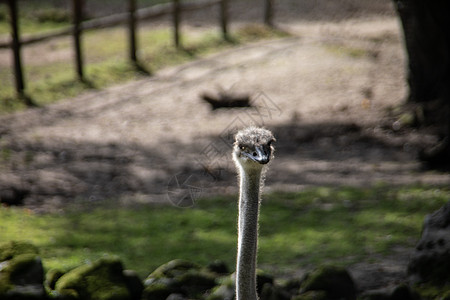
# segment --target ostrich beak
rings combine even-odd
[[[256,150],[252,153],[246,153],[246,156],[252,160],[258,163],[262,164],[266,164],[270,161],[271,151],[270,147],[265,148],[264,146],[256,146],[255,149]]]

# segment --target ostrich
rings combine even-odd
[[[262,128],[250,127],[238,132],[235,137],[235,141],[233,151],[233,159],[239,174],[240,186],[238,228],[238,246],[236,276],[236,300],[257,300],[256,285],[256,264],[258,229],[258,222],[260,201],[260,193],[263,185],[266,168],[267,163],[271,160],[274,150],[271,144],[275,139],[272,133],[268,130]]]

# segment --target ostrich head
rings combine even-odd
[[[237,166],[239,166],[245,169],[260,169],[272,159],[274,150],[271,144],[276,140],[273,135],[269,130],[255,127],[250,127],[238,132],[235,137],[235,141],[233,151],[233,158]]]

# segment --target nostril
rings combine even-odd
[[[257,152],[253,152],[253,156],[257,156]]]

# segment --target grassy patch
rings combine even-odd
[[[193,208],[183,209],[170,206],[147,206],[136,208],[119,207],[112,201],[94,209],[80,210],[86,205],[75,206],[62,214],[35,215],[29,210],[18,208],[0,208],[0,242],[19,239],[31,241],[41,248],[45,267],[70,268],[81,264],[86,260],[93,260],[107,254],[119,255],[128,268],[134,269],[144,276],[161,264],[178,257],[204,264],[220,258],[233,267],[235,258],[237,206],[236,195],[199,200]],[[364,260],[370,260],[373,254],[388,254],[394,246],[413,247],[419,237],[424,216],[443,205],[450,196],[449,188],[415,187],[392,188],[383,186],[365,189],[355,188],[314,188],[298,193],[287,193],[277,192],[265,195],[262,206],[260,224],[259,264],[265,269],[275,265],[278,270],[289,271],[302,266],[330,262],[345,265]]]
[[[46,31],[70,25],[72,18],[72,3],[69,1],[61,1],[43,0],[38,1],[18,1],[19,21],[20,29],[22,33],[29,34]],[[87,19],[99,17],[109,14],[120,13],[126,10],[126,3],[122,0],[109,0],[106,7],[103,0],[90,0],[85,2],[84,14]],[[6,3],[0,6],[0,35],[10,33],[9,17],[9,13]],[[139,7],[146,7],[162,3],[169,2],[169,0],[139,0]]]
[[[183,31],[182,37],[183,49],[176,49],[173,45],[172,31],[168,28],[152,29],[148,27],[141,28],[138,35],[140,68],[129,63],[127,59],[127,33],[124,28],[120,27],[86,32],[82,39],[84,52],[86,83],[81,83],[76,79],[74,63],[72,57],[72,44],[69,37],[51,41],[44,49],[38,50],[25,47],[22,52],[31,51],[37,55],[35,59],[30,59],[24,62],[24,73],[26,84],[26,93],[37,105],[44,105],[65,98],[72,97],[90,88],[100,89],[118,83],[140,78],[167,66],[183,63],[232,46],[238,44],[266,38],[272,38],[285,35],[283,33],[263,26],[251,25],[238,30],[232,37],[231,41],[224,41],[217,28],[198,32]],[[15,97],[10,65],[2,65],[0,69],[0,112],[9,112],[25,107]],[[41,52],[50,53],[43,58],[37,57]]]
[[[367,49],[342,45],[331,44],[327,45],[326,45],[325,49],[329,52],[335,55],[340,56],[345,56],[356,59],[362,58],[368,55],[369,53]]]
[[[46,32],[52,30],[65,27],[70,25],[70,12],[64,10],[52,8],[51,6],[45,4],[39,8],[35,6],[42,4],[37,2],[35,3],[28,1],[25,11],[19,6],[19,29],[22,34],[30,34]],[[11,29],[9,22],[9,12],[6,5],[0,5],[0,34],[5,36],[9,34]]]

